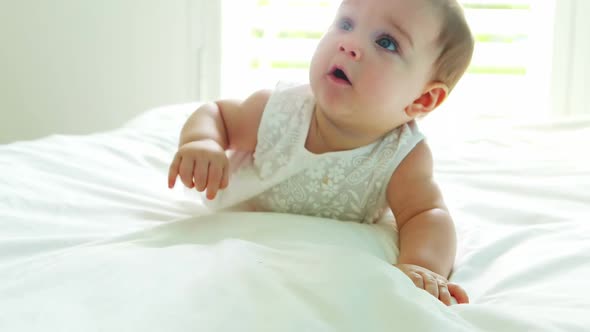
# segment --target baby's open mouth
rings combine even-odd
[[[344,81],[351,85],[351,83],[350,81],[344,72],[344,71],[338,68],[336,68],[332,71],[331,75],[336,78],[340,80]]]

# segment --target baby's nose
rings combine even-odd
[[[359,47],[356,47],[350,44],[341,43],[339,47],[339,51],[342,52],[346,53],[346,55],[351,57],[352,59],[356,61],[360,60],[361,56],[361,51]]]

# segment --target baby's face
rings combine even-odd
[[[344,126],[353,126],[355,130],[378,131],[382,134],[410,120],[403,110],[423,94],[425,87],[430,80],[434,63],[440,52],[440,48],[436,41],[441,29],[441,16],[431,5],[429,0],[344,0],[337,13],[335,20],[320,42],[312,59],[310,71],[310,82],[319,106],[332,121]]]

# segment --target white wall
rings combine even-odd
[[[50,0],[0,0],[0,143],[37,138],[53,133],[82,134],[114,128],[146,109],[161,105],[191,101],[199,98],[200,73],[207,64],[198,56],[203,54],[199,40],[204,36],[199,30],[203,16],[210,18],[203,0]]]

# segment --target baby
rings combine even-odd
[[[437,185],[433,179],[433,162],[431,152],[414,119],[427,115],[443,102],[469,65],[473,51],[473,38],[460,6],[453,0],[344,0],[338,9],[335,20],[318,45],[311,62],[308,85],[278,87],[273,91],[257,91],[243,101],[223,100],[203,105],[189,117],[181,131],[179,148],[170,166],[168,185],[173,188],[178,175],[186,187],[206,192],[206,197],[219,208],[229,207],[310,215],[349,221],[374,223],[389,209],[393,212],[399,235],[400,254],[396,266],[418,286],[448,305],[453,297],[460,303],[468,303],[467,293],[458,285],[448,281],[456,254],[456,236],[453,222]],[[231,149],[251,158],[232,175],[232,190],[220,190],[228,187],[231,161],[227,153]]]

